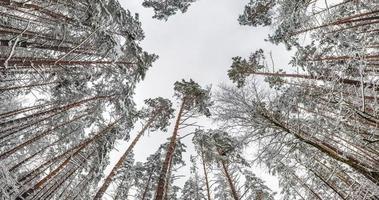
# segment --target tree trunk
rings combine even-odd
[[[164,196],[165,196],[164,199],[165,200],[169,200],[168,194],[169,194],[170,187],[170,183],[172,174],[172,160],[171,158],[170,162],[167,175],[166,180]]]
[[[170,142],[167,148],[166,155],[165,159],[162,165],[162,167],[159,178],[157,187],[156,192],[155,200],[163,200],[165,183],[169,165],[169,163],[173,156],[175,146],[179,128],[181,118],[184,111],[185,103],[186,105],[186,101],[187,100],[183,99],[180,108],[176,121],[172,137],[171,138]]]
[[[129,146],[122,156],[118,161],[104,181],[104,182],[100,188],[97,192],[94,197],[94,199],[99,200],[101,200],[104,194],[111,183],[113,179],[116,174],[118,169],[119,169],[123,166],[124,162],[127,158],[129,154],[130,154],[134,147],[137,143],[146,130],[147,130],[154,121],[158,113],[157,113],[151,117],[142,129],[137,135],[135,139],[133,141]]]
[[[340,189],[336,188],[336,186],[330,183],[324,178],[315,171],[312,169],[307,169],[309,170],[318,178],[331,189],[340,197],[344,200],[345,200],[347,199],[343,196],[346,196],[343,194],[341,193],[343,192],[338,190]]]
[[[146,197],[149,190],[150,183],[152,178],[153,172],[153,170],[152,170],[149,176],[148,180],[144,189],[144,190],[141,200],[145,200]]]
[[[236,200],[240,200],[239,199],[235,186],[233,182],[233,180],[230,175],[228,171],[228,169],[224,160],[221,160],[221,164],[226,178],[227,178],[228,183],[231,190],[232,197]]]
[[[291,74],[277,73],[259,72],[250,72],[251,74],[267,76],[281,77],[286,78],[298,78],[314,80],[333,81],[333,79],[332,77],[320,76],[318,77],[310,75],[296,74]],[[338,82],[350,85],[359,86],[361,85],[361,81],[354,80],[350,79],[346,79],[340,78],[335,80]],[[364,88],[365,87],[372,88],[379,86],[376,84],[366,83],[363,83]]]
[[[13,123],[19,123],[23,121],[24,120],[31,118],[35,118],[41,116],[59,111],[66,111],[72,108],[77,107],[85,103],[87,103],[94,100],[105,99],[106,99],[111,97],[115,95],[111,95],[107,96],[97,96],[89,98],[72,103],[67,104],[62,106],[55,107],[48,110],[43,111],[38,113],[33,114],[23,117],[12,120],[6,122],[0,123],[0,127],[2,126],[6,126]]]
[[[1,119],[2,118],[5,118],[15,115],[26,112],[31,110],[38,109],[42,108],[46,106],[52,105],[52,103],[45,103],[47,104],[43,104],[32,106],[27,107],[15,110],[10,111],[3,113],[0,114]]]
[[[100,64],[104,65],[105,64],[121,64],[130,65],[137,64],[133,62],[129,62],[117,61],[118,62],[109,61],[93,60],[95,61],[88,60],[90,61],[82,60],[84,61],[78,60],[67,61],[65,60],[32,60],[29,58],[28,60],[24,59],[25,60],[12,60],[8,61],[8,65],[11,66],[11,65],[24,66],[46,65],[83,65]],[[0,60],[0,64],[1,63],[5,62],[5,60]]]
[[[304,182],[303,181],[303,180],[298,177],[295,173],[291,172],[289,173],[305,188],[315,196],[318,200],[322,200],[322,198],[311,188]],[[288,169],[288,168],[284,163],[280,162],[283,166]]]
[[[203,152],[202,154],[202,163],[204,175],[205,179],[207,192],[207,196],[208,200],[211,200],[210,189],[209,183],[208,176],[205,163],[204,158]]]

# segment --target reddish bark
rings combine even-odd
[[[205,180],[207,192],[207,196],[208,200],[211,200],[210,189],[208,177],[208,173],[207,172],[205,163],[204,158],[203,152],[201,156],[202,160],[202,163],[203,169]]]
[[[164,196],[164,192],[166,179],[167,174],[170,161],[172,159],[176,143],[176,140],[178,133],[180,123],[186,102],[185,98],[184,100],[183,98],[180,108],[176,121],[171,139],[166,151],[166,156],[164,162],[163,161],[162,167],[159,178],[157,187],[156,192],[155,200],[163,200]]]
[[[151,117],[141,130],[137,135],[136,137],[121,157],[116,164],[112,169],[110,173],[106,178],[101,186],[97,192],[94,197],[94,199],[98,199],[98,200],[102,199],[103,196],[107,189],[108,188],[117,172],[117,170],[121,168],[123,165],[128,156],[132,151],[134,147],[137,143],[144,133],[150,126],[154,121],[158,113],[157,113]]]

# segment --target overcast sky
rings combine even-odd
[[[276,46],[264,41],[270,30],[265,28],[255,28],[239,25],[237,19],[248,0],[237,1],[233,0],[200,0],[192,5],[186,13],[173,16],[166,22],[152,19],[153,10],[141,6],[142,0],[119,0],[125,9],[129,9],[133,13],[139,13],[145,35],[145,39],[140,43],[144,50],[159,55],[159,59],[154,63],[152,68],[147,73],[145,80],[138,84],[135,97],[136,102],[139,106],[143,105],[143,99],[161,96],[172,100],[174,81],[191,78],[203,86],[212,84],[214,91],[221,82],[229,83],[227,75],[227,71],[231,64],[231,58],[235,56],[245,57],[259,48],[272,52],[275,63],[278,68],[287,66],[290,55],[283,46]],[[169,128],[167,133],[153,133],[141,139],[135,149],[135,160],[144,161],[148,155],[152,154],[171,134],[173,128]],[[264,172],[266,170],[257,168],[256,175],[263,179],[272,190],[279,191],[276,179]],[[127,147],[128,143],[120,142],[117,148],[120,152],[112,154],[112,162],[116,160]],[[184,142],[189,146],[185,157],[187,160],[193,150],[189,138]],[[131,134],[131,139],[135,138],[136,129]],[[210,122],[202,120],[202,124],[210,124]],[[183,184],[186,179],[182,179],[178,184]],[[186,167],[180,173],[186,173]]]

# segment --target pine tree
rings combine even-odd
[[[145,124],[141,130],[125,152],[124,153],[113,168],[96,194],[94,199],[101,199],[103,195],[112,181],[113,177],[117,175],[117,170],[122,167],[123,164],[128,157],[128,154],[132,151],[134,147],[141,137],[147,130],[151,129],[152,131],[160,129],[161,130],[165,130],[169,124],[169,120],[173,117],[173,110],[171,107],[171,103],[169,100],[158,97],[159,98],[145,100],[145,102],[149,107],[144,109],[142,116],[146,120]]]
[[[191,3],[195,2],[197,0],[144,0],[143,4],[141,4],[145,7],[150,7],[154,9],[154,14],[153,18],[156,18],[160,20],[164,19],[166,22],[171,15],[175,15],[178,11],[182,11],[180,12],[185,13],[188,9]]]
[[[174,83],[175,96],[181,101],[179,111],[177,115],[172,137],[166,151],[166,156],[162,166],[157,187],[155,199],[160,200],[164,198],[165,187],[166,183],[166,178],[168,174],[169,168],[170,163],[173,158],[173,154],[176,148],[177,142],[177,138],[179,129],[189,126],[186,121],[199,115],[210,116],[209,106],[213,103],[210,100],[210,89],[203,89],[195,82],[192,79],[189,81],[182,80],[180,83],[179,81]]]

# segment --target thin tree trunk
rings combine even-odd
[[[175,146],[179,128],[181,118],[184,111],[185,103],[186,105],[186,101],[187,100],[183,99],[180,108],[176,121],[172,137],[171,138],[170,142],[167,148],[165,160],[162,165],[162,167],[159,178],[157,187],[156,192],[155,200],[163,200],[164,195],[164,191],[165,181],[167,175],[169,163],[173,156]]]
[[[146,197],[149,190],[150,183],[152,178],[153,172],[153,170],[152,170],[149,176],[148,180],[144,189],[143,196],[142,194],[142,199],[140,200],[145,200]]]
[[[7,91],[9,91],[23,89],[27,88],[27,89],[31,88],[44,86],[48,85],[52,85],[61,83],[62,82],[54,81],[52,82],[50,82],[38,84],[33,84],[29,85],[19,86],[10,87],[0,88],[0,93]]]
[[[249,72],[249,73],[258,75],[269,76],[279,77],[288,78],[300,78],[314,80],[333,81],[332,77],[319,76],[319,77],[314,76],[310,75],[296,74],[289,74],[277,73],[259,72]],[[346,79],[340,78],[335,80],[337,81],[337,82],[346,84],[351,85],[357,86],[361,86],[361,81],[354,80],[350,79]],[[363,86],[365,87],[374,88],[372,87],[376,87],[379,85],[368,83],[363,83]]]
[[[221,160],[221,164],[226,178],[227,178],[228,183],[231,190],[232,197],[236,200],[239,200],[239,196],[238,196],[235,186],[231,177],[228,171],[228,169],[224,160]]]
[[[10,111],[3,113],[0,114],[1,119],[2,118],[5,118],[15,115],[26,112],[28,111],[42,108],[46,106],[52,105],[52,103],[48,103],[44,104],[32,106],[27,107],[15,110]]]
[[[101,186],[97,192],[94,197],[94,199],[98,200],[102,199],[103,196],[107,189],[108,188],[117,172],[117,170],[121,168],[123,166],[124,162],[135,146],[144,133],[150,126],[154,121],[158,113],[156,113],[151,117],[142,129],[137,135],[136,137],[121,157],[116,164],[112,169],[110,173],[106,178]]]
[[[333,185],[330,183],[324,178],[315,171],[313,169],[309,169],[311,172],[325,184],[330,188],[340,197],[342,198],[340,199],[346,200],[346,199],[344,196],[346,195],[342,194],[342,191],[338,191],[340,190],[334,186],[336,185]]]
[[[23,117],[11,120],[6,122],[0,123],[0,127],[2,126],[6,126],[10,124],[20,123],[24,120],[26,120],[32,118],[32,119],[37,117],[52,113],[59,111],[66,111],[72,108],[73,108],[77,107],[94,100],[105,99],[107,99],[114,96],[115,95],[111,95],[107,96],[97,96],[89,98],[72,103],[67,104],[67,105],[55,107],[48,110],[43,111],[38,113],[33,114]]]
[[[165,196],[164,198],[165,200],[169,200],[168,197],[169,192],[170,188],[170,184],[172,173],[172,160],[174,159],[171,159],[170,162],[167,175],[166,180],[164,196]]]
[[[301,179],[295,174],[291,172],[290,173],[304,188],[305,188],[315,196],[318,200],[322,200],[322,198],[311,188]],[[288,167],[281,162],[281,164],[285,166],[286,168]]]
[[[208,200],[211,200],[210,189],[209,183],[208,176],[205,163],[204,158],[203,152],[201,156],[202,158],[202,163],[204,175],[205,179],[207,192],[207,196]]]
[[[50,65],[84,65],[103,64],[101,65],[110,64],[120,64],[131,65],[136,64],[135,62],[131,62],[117,61],[118,62],[109,61],[93,60],[95,61],[88,60],[90,61],[82,60],[84,61],[78,60],[71,60],[73,61],[67,60],[69,61],[63,60],[37,60],[27,60],[23,59],[25,60],[12,60],[8,61],[8,64],[9,66],[14,65],[21,66]],[[5,62],[5,60],[0,60],[0,64],[1,63]]]

